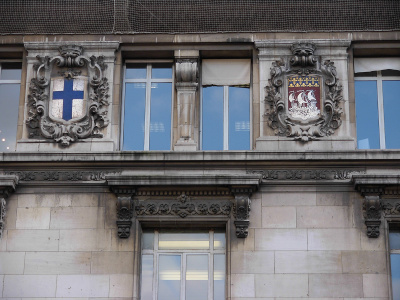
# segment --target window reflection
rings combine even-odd
[[[147,230],[142,235],[141,299],[163,300],[178,299],[194,300],[225,299],[225,250],[226,240],[225,233],[221,231],[186,231],[182,232],[165,230],[161,231],[156,230],[152,231]]]

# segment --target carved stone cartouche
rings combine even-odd
[[[46,56],[37,56],[38,62],[33,65],[34,76],[31,80],[29,88],[28,101],[28,116],[26,122],[29,132],[29,138],[41,138],[50,139],[65,147],[81,139],[92,138],[101,138],[103,136],[100,130],[108,126],[109,122],[107,115],[108,111],[109,86],[107,78],[102,75],[106,65],[102,56],[94,56],[88,57],[83,55],[84,50],[83,47],[76,45],[64,45],[59,48],[60,55],[52,57]],[[57,120],[51,117],[49,111],[51,95],[50,91],[51,77],[51,73],[54,68],[58,68],[60,75],[67,79],[73,79],[81,74],[81,70],[86,68],[89,78],[87,96],[87,106],[86,115],[78,119],[67,120]]]
[[[332,61],[327,60],[321,63],[319,57],[313,55],[317,47],[312,43],[295,43],[291,45],[292,57],[284,57],[280,60],[273,63],[271,70],[271,76],[265,89],[266,97],[265,96],[266,108],[265,115],[269,126],[273,129],[276,135],[289,137],[299,141],[306,142],[319,139],[323,137],[332,135],[337,128],[341,125],[341,120],[342,110],[339,103],[343,100],[342,93],[342,88],[338,81],[336,70]],[[298,94],[294,93],[289,95],[289,84],[285,82],[291,78],[307,82],[315,80],[316,84],[314,89],[321,95],[315,96],[311,88],[306,89],[308,85]],[[302,85],[290,87],[297,88],[302,87]],[[289,102],[292,107],[289,110]],[[316,89],[318,85],[320,88]]]

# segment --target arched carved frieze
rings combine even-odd
[[[108,126],[109,85],[108,79],[102,74],[106,67],[103,56],[85,56],[83,47],[76,45],[65,45],[59,47],[59,56],[37,56],[37,62],[33,65],[34,75],[30,82],[27,106],[28,110],[26,123],[28,127],[29,138],[40,138],[51,139],[65,147],[81,139],[92,138],[102,138],[101,129]]]
[[[338,80],[336,70],[334,63],[328,60],[322,61],[321,57],[313,55],[316,48],[315,44],[311,43],[295,43],[290,47],[293,55],[281,58],[281,60],[273,62],[267,87],[265,87],[266,97],[265,96],[266,108],[265,115],[269,126],[273,129],[276,135],[289,137],[304,142],[318,139],[327,136],[331,136],[334,132],[341,124],[342,109],[339,104],[343,100],[342,93],[342,87]]]

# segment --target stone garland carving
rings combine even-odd
[[[184,218],[188,216],[200,215],[229,215],[231,210],[231,205],[229,201],[192,201],[186,194],[182,194],[182,195],[178,197],[178,201],[147,201],[144,203],[138,201],[135,207],[135,212],[137,216],[150,215],[169,215],[178,216]]]
[[[289,59],[287,57],[273,63],[271,70],[271,77],[268,84],[265,88],[266,95],[265,100],[267,107],[265,114],[267,118],[268,124],[274,131],[276,135],[289,137],[304,142],[318,139],[322,137],[332,135],[337,128],[341,125],[341,120],[342,110],[339,105],[343,99],[342,94],[342,86],[339,84],[335,67],[333,62],[327,60],[321,63],[319,57],[313,55],[316,47],[313,43],[294,43],[291,47],[293,56]],[[305,85],[308,90],[299,90],[300,86],[292,87],[289,94],[289,78],[294,78],[298,80],[315,79],[315,82],[309,86]]]
[[[109,125],[109,121],[107,117],[108,111],[109,86],[107,78],[102,76],[106,66],[103,56],[94,56],[88,57],[83,55],[83,47],[72,45],[68,45],[59,47],[60,55],[54,57],[44,56],[37,56],[38,61],[34,66],[34,78],[32,78],[29,89],[28,102],[28,116],[26,122],[29,129],[29,138],[43,137],[47,139],[52,139],[62,146],[66,147],[80,139],[90,138],[94,137],[99,138],[103,137],[99,130]],[[51,72],[54,66],[57,66],[60,70],[59,74],[67,79],[72,79],[80,75],[82,71],[76,70],[86,67],[89,75],[87,113],[81,117],[69,120],[54,119],[51,115],[49,110],[51,95],[50,90],[51,76]]]
[[[344,170],[306,170],[292,169],[290,170],[250,170],[245,173],[250,174],[261,174],[263,180],[325,180],[350,180],[352,175],[356,173],[360,173],[359,171],[343,169]]]
[[[106,175],[115,174],[121,173],[117,171],[64,171],[16,171],[14,172],[5,172],[5,175],[17,175],[20,181],[105,181]]]

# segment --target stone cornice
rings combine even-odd
[[[118,186],[143,187],[150,187],[149,186],[157,188],[163,186],[220,186],[236,188],[244,188],[257,189],[257,188],[261,181],[261,175],[257,174],[231,175],[224,174],[222,175],[177,175],[154,175],[150,176],[140,175],[119,174],[117,175],[109,175],[105,176],[109,186],[113,187]]]
[[[309,151],[305,152],[297,151],[222,151],[218,152],[210,151],[194,151],[190,152],[168,151],[140,151],[136,152],[130,151],[122,152],[118,151],[112,152],[72,152],[68,153],[64,152],[24,152],[0,153],[0,165],[3,163],[22,163],[26,166],[26,162],[32,163],[53,162],[76,162],[81,165],[86,162],[91,163],[114,162],[125,162],[178,161],[182,162],[195,161],[210,161],[219,162],[225,161],[230,162],[235,161],[258,162],[262,161],[299,162],[316,162],[326,160],[333,161],[337,164],[375,162],[373,161],[388,162],[398,161],[400,165],[400,150],[355,150],[353,151]]]

